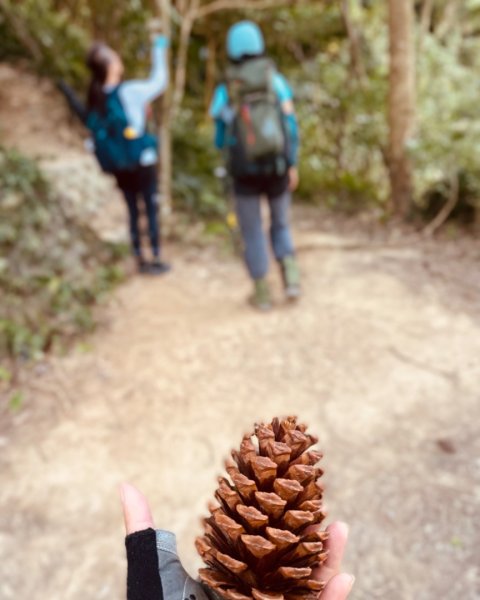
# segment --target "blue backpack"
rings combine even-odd
[[[101,112],[94,110],[87,117],[86,124],[93,136],[95,155],[103,171],[109,173],[121,171],[132,171],[139,167],[142,154],[147,148],[157,150],[158,146],[157,138],[153,134],[146,133],[140,136],[136,136],[129,126],[128,119],[120,98],[119,86],[106,95],[105,111]]]

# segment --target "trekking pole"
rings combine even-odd
[[[231,178],[225,166],[221,165],[216,167],[214,170],[214,175],[222,184],[223,190],[227,200],[227,213],[224,220],[226,226],[229,232],[232,242],[233,250],[236,255],[241,256],[243,247],[236,214],[235,208],[233,187]]]

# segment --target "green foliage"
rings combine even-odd
[[[24,394],[20,391],[15,391],[10,398],[9,405],[10,410],[15,411],[13,412],[19,411],[24,403]]]
[[[215,167],[221,162],[218,153],[214,148],[212,141],[213,137],[211,125],[207,123],[198,124],[199,114],[186,107],[180,114],[174,128],[174,173],[173,186],[176,208],[206,219],[225,218],[228,208],[224,191],[214,175]]]
[[[147,3],[140,0],[127,0],[120,3],[113,0],[90,0],[86,2],[73,2],[53,0],[26,0],[16,1],[10,0],[6,2],[7,9],[0,8],[0,60],[11,60],[17,58],[29,59],[40,73],[56,78],[62,78],[75,84],[85,84],[87,73],[84,60],[88,46],[95,39],[101,39],[111,44],[121,52],[126,64],[127,72],[134,74],[144,67],[149,58],[149,47],[146,25],[151,15]]]
[[[0,367],[0,382],[7,383],[11,382],[12,377],[12,373],[7,369],[1,366]]]
[[[0,356],[35,358],[54,345],[57,340],[70,338],[83,331],[91,330],[95,325],[91,309],[122,277],[122,272],[118,265],[119,249],[100,241],[90,229],[77,223],[63,212],[60,198],[53,194],[35,163],[15,153],[0,149],[0,289],[2,296],[2,314],[0,320]]]
[[[0,8],[0,60],[10,60],[15,57],[28,59],[32,61],[40,73],[46,74],[59,78],[65,78],[71,81],[81,81],[85,79],[86,73],[84,63],[84,57],[88,41],[87,33],[78,25],[71,22],[67,11],[55,10],[51,0],[24,0],[20,2],[7,2],[7,10]]]
[[[462,203],[473,208],[478,207],[478,197],[480,193],[480,122],[478,118],[478,99],[480,91],[479,84],[472,75],[472,65],[476,70],[479,66],[480,41],[470,40],[466,42],[459,36],[452,36],[447,44],[439,43],[432,34],[423,39],[423,50],[419,58],[419,129],[417,138],[413,140],[411,149],[416,165],[416,187],[419,206],[429,214],[429,206],[433,203],[434,207],[442,204],[441,199],[448,197],[452,175],[461,175],[460,195]]]
[[[205,119],[205,87],[211,85],[207,48],[216,50],[217,80],[221,77],[226,62],[224,42],[229,25],[241,18],[254,18],[264,30],[269,52],[294,85],[302,138],[301,181],[300,195],[307,201],[325,203],[333,208],[352,209],[374,206],[387,210],[389,194],[386,154],[388,137],[386,111],[388,82],[388,36],[386,3],[369,0],[349,0],[350,18],[359,38],[358,54],[363,66],[363,75],[357,78],[351,63],[351,47],[339,2],[307,2],[265,11],[229,11],[216,13],[195,23],[189,50],[186,101],[174,127],[174,189],[177,208],[207,219],[223,219],[228,210],[224,190],[211,173],[219,160],[213,149],[211,129]],[[415,167],[416,206],[429,217],[441,207],[449,193],[452,174],[459,173],[461,200],[475,213],[480,188],[477,101],[479,90],[474,75],[480,68],[480,0],[469,0],[459,3],[455,14],[450,11],[448,0],[437,0],[434,4],[430,33],[418,35],[418,133],[409,145]],[[55,77],[61,76],[84,86],[86,75],[83,59],[86,48],[92,39],[103,39],[119,50],[126,62],[128,76],[145,73],[149,52],[146,24],[157,8],[155,0],[5,0],[0,11],[0,59],[28,58],[37,70]],[[173,48],[177,47],[181,16],[173,11]],[[418,1],[416,5],[419,20],[423,2]]]

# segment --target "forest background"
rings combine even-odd
[[[89,78],[84,65],[85,52],[93,39],[104,39],[124,56],[129,77],[146,75],[149,62],[148,25],[153,17],[162,19],[164,31],[172,38],[172,84],[168,95],[157,108],[157,124],[162,136],[162,189],[164,208],[207,221],[211,230],[223,233],[229,208],[222,185],[212,174],[221,161],[213,146],[208,107],[215,84],[221,79],[226,60],[223,41],[230,25],[240,18],[253,18],[262,25],[271,55],[294,86],[302,140],[300,201],[353,213],[369,210],[381,222],[393,219],[408,221],[431,235],[449,220],[461,236],[475,230],[479,204],[480,166],[477,72],[480,66],[480,0],[390,0],[287,1],[277,0],[145,0],[0,0],[0,59],[57,82],[63,78],[83,95]],[[0,150],[0,283],[6,298],[0,324],[0,355],[27,359],[53,347],[60,338],[94,326],[90,308],[122,275],[117,265],[123,248],[98,241],[90,230],[59,210],[61,203],[34,162],[5,147]],[[51,245],[38,242],[50,238]]]

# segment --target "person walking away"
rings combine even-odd
[[[267,196],[270,213],[270,238],[274,255],[280,266],[286,298],[292,302],[300,297],[300,277],[290,227],[289,216],[292,194],[299,182],[297,166],[299,138],[291,88],[286,80],[276,69],[273,61],[266,56],[264,37],[259,27],[251,21],[241,21],[230,29],[227,36],[227,53],[229,60],[225,81],[216,88],[209,112],[215,121],[215,145],[224,152],[228,171],[232,179],[236,211],[243,241],[245,262],[253,284],[253,293],[250,299],[251,304],[261,310],[269,310],[273,304],[267,279],[268,265],[268,244],[263,228],[261,213],[261,196]]]
[[[120,56],[106,44],[94,43],[87,56],[87,65],[91,73],[91,80],[88,92],[85,122],[92,134],[97,159],[104,171],[113,175],[125,199],[128,211],[132,248],[140,273],[161,274],[169,270],[170,266],[161,260],[157,184],[158,144],[157,137],[149,132],[147,115],[150,103],[165,91],[169,77],[167,59],[168,39],[158,34],[153,40],[152,69],[148,79],[123,81],[124,67]],[[146,262],[142,253],[139,224],[140,217],[139,204],[140,196],[145,204],[153,262]]]

